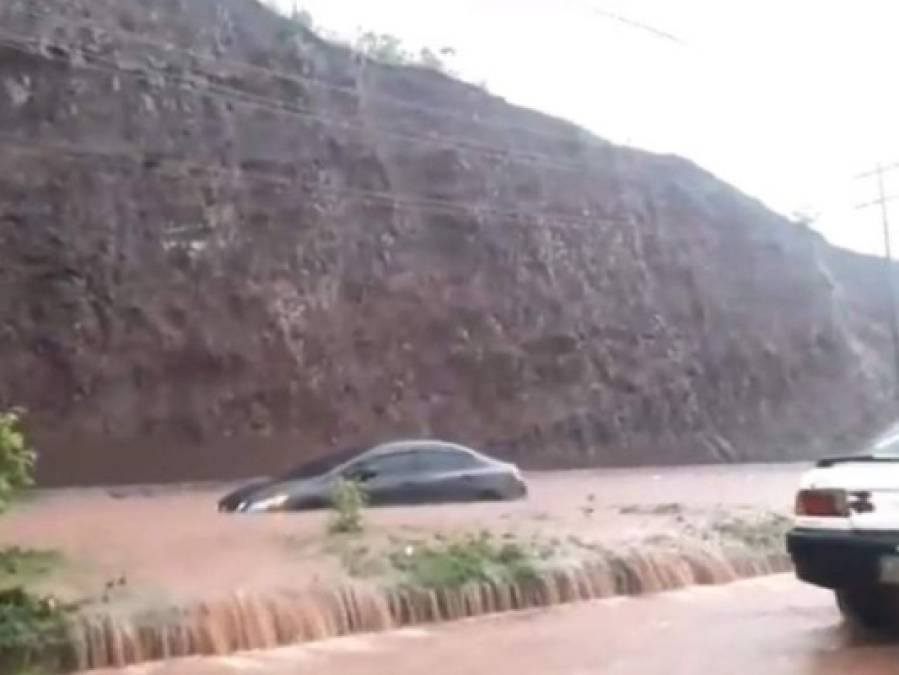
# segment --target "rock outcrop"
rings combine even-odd
[[[795,459],[842,449],[890,418],[891,357],[880,262],[832,249],[817,234],[784,218],[684,159],[617,147],[567,123],[522,108],[431,71],[375,64],[322,40],[249,0],[6,0],[0,14],[0,405],[25,405],[41,451],[40,475],[45,484],[227,478],[279,470],[342,445],[414,434],[457,439],[535,467]]]

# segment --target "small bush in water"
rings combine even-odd
[[[336,481],[331,494],[331,502],[333,513],[328,528],[330,533],[335,534],[358,533],[363,530],[363,510],[367,502],[366,497],[358,482],[341,478]]]

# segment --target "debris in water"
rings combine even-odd
[[[683,505],[675,502],[665,503],[647,505],[641,504],[629,505],[623,506],[618,509],[619,513],[626,515],[681,515],[684,511]]]

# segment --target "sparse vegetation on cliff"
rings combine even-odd
[[[367,31],[358,36],[353,44],[353,48],[369,57],[388,64],[397,65],[417,65],[426,67],[436,71],[451,74],[451,70],[441,56],[454,53],[451,47],[443,47],[437,52],[428,47],[424,47],[417,51],[411,50],[397,37],[390,34]]]
[[[420,66],[450,75],[454,74],[446,62],[446,57],[456,54],[453,48],[445,46],[435,50],[428,46],[417,50],[410,47],[394,34],[366,30],[360,32],[354,40],[350,40],[316,23],[310,11],[295,2],[287,16],[293,25],[286,24],[281,34],[282,38],[292,38],[302,29],[311,31],[332,42],[345,45],[370,58],[387,64]]]

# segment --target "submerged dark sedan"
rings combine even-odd
[[[425,440],[392,442],[365,449],[352,450],[309,463],[283,477],[256,481],[231,492],[219,501],[219,510],[227,512],[257,512],[311,509],[329,505],[334,484],[341,478],[358,482],[372,504],[396,504],[515,499],[527,495],[527,487],[517,467],[513,464],[502,462],[463,446],[446,442]]]

